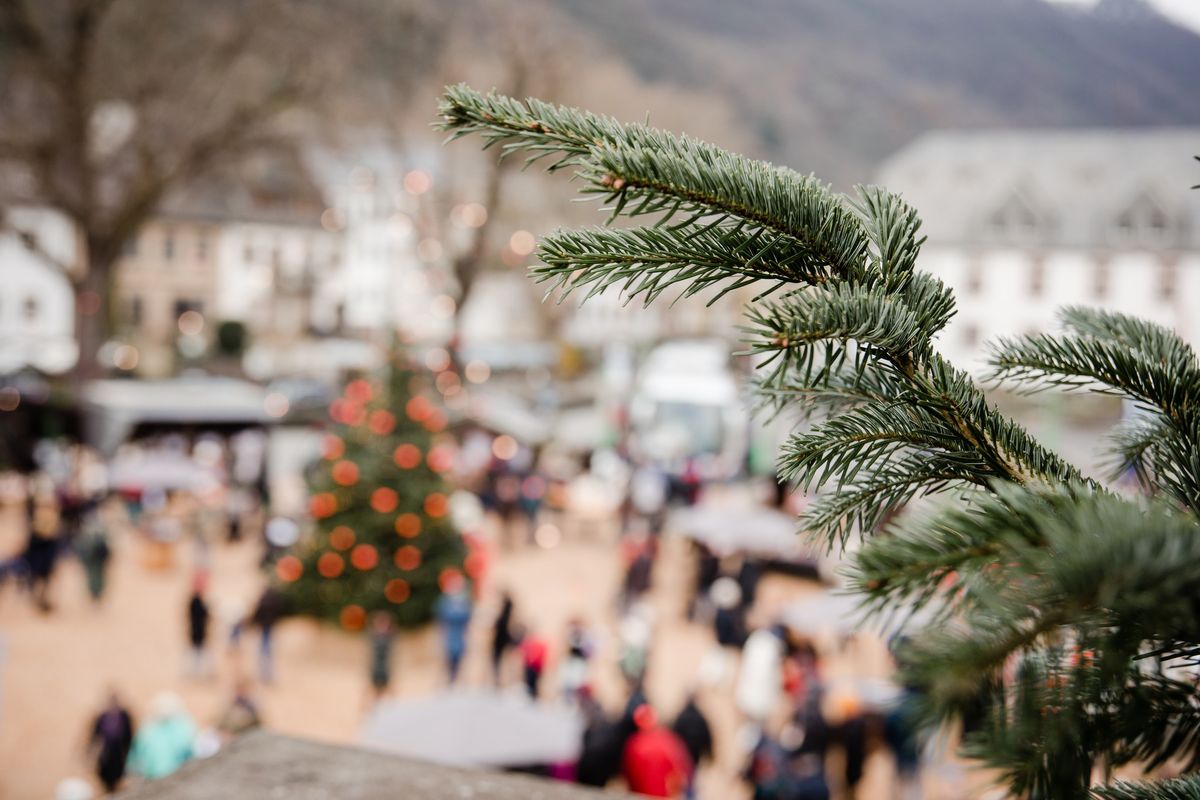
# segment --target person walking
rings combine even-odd
[[[784,644],[780,625],[758,629],[751,634],[743,647],[741,669],[735,692],[737,706],[749,722],[753,724],[760,730],[776,707],[782,693]]]
[[[549,650],[549,646],[546,640],[535,632],[526,632],[522,638],[521,647],[524,683],[531,699],[537,700],[540,692],[540,681],[545,668]]]
[[[561,671],[561,681],[564,698],[569,701],[576,701],[588,682],[589,662],[594,649],[593,640],[582,619],[575,617],[568,622],[565,657]]]
[[[697,701],[696,693],[692,692],[688,696],[687,701],[676,717],[671,728],[683,743],[695,769],[699,769],[700,762],[710,760],[713,756],[713,738],[711,728],[707,719],[699,707]],[[688,796],[694,796],[694,780],[688,787]]]
[[[211,672],[206,647],[211,613],[204,597],[205,579],[202,574],[197,574],[193,583],[193,590],[187,607],[189,639],[191,652],[188,673],[194,677],[205,677]]]
[[[49,598],[50,586],[57,560],[60,540],[61,518],[53,484],[47,476],[39,476],[34,482],[27,506],[27,526],[29,533],[22,555],[30,594],[37,609],[44,613],[53,610]]]
[[[193,744],[196,734],[195,723],[178,696],[171,693],[162,693],[155,698],[150,719],[135,735],[128,759],[127,767],[130,773],[152,780],[164,777],[171,774],[193,757]]]
[[[634,710],[633,718],[637,729],[626,742],[622,759],[622,773],[630,790],[635,793],[655,797],[680,797],[692,780],[693,764],[683,743],[677,735],[659,724],[654,709],[646,703]]]
[[[260,680],[265,684],[270,684],[274,677],[272,647],[272,633],[275,625],[285,613],[287,601],[284,595],[273,587],[267,586],[261,595],[250,618],[251,624],[257,626],[260,631],[259,666]],[[240,637],[240,629],[237,633]]]
[[[448,675],[448,682],[452,687],[457,681],[460,665],[466,649],[466,635],[472,612],[471,601],[467,593],[465,579],[460,575],[453,575],[447,582],[435,606],[435,615],[441,628]]]
[[[134,733],[132,716],[121,702],[116,692],[112,690],[104,708],[93,722],[89,743],[89,750],[96,758],[96,773],[107,794],[115,792],[125,774],[127,758],[131,749]]]
[[[386,693],[390,683],[393,642],[393,626],[391,616],[385,612],[378,612],[373,616],[369,639],[370,649],[370,679],[376,700],[382,698]]]
[[[493,624],[493,633],[491,659],[493,678],[494,683],[498,688],[501,683],[501,676],[504,657],[508,650],[514,646],[515,642],[513,627],[514,601],[508,592],[504,592],[501,597],[500,609]]]
[[[107,568],[112,555],[99,503],[92,503],[84,513],[80,536],[76,543],[76,552],[84,569],[88,593],[93,603],[99,603],[106,588]]]

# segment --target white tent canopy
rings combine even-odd
[[[529,766],[570,761],[578,757],[584,724],[578,713],[566,707],[535,703],[522,693],[499,693],[488,689],[449,690],[422,698],[383,701],[374,708],[361,729],[360,742],[368,747],[406,756],[451,765],[496,768]]]
[[[265,388],[252,383],[220,376],[200,375],[186,375],[175,378],[158,380],[102,380],[91,383],[87,388],[83,405],[89,439],[103,452],[111,453],[130,436],[139,424],[158,423],[185,425],[265,425],[276,421],[264,411]]]

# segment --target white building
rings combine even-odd
[[[421,241],[413,216],[417,210],[416,196],[430,190],[430,175],[415,168],[405,152],[386,143],[340,151],[313,150],[307,156],[308,164],[329,205],[322,222],[341,237],[341,259],[319,284],[314,297],[314,320],[328,330],[345,329],[389,335],[398,330],[418,338],[443,338],[449,334],[453,306],[440,314],[432,299],[441,293],[441,272],[430,268],[441,260],[441,243]]]
[[[69,370],[77,360],[77,346],[75,340],[75,302],[73,289],[59,266],[74,264],[78,257],[78,241],[71,223],[61,214],[46,209],[18,208],[5,211],[15,229],[32,235],[38,247],[56,263],[52,263],[25,244],[17,234],[10,232],[0,233],[0,337],[0,374],[9,374],[28,368],[56,375]]]
[[[1194,313],[1200,298],[1200,192],[1190,189],[1200,178],[1193,156],[1200,154],[1200,129],[937,132],[924,136],[883,164],[877,182],[900,194],[919,211],[927,239],[918,264],[954,288],[960,310],[939,341],[939,350],[956,364],[975,369],[985,361],[985,341],[1001,336],[1056,329],[1056,309],[1066,305],[1086,305],[1129,313],[1171,327],[1192,343],[1200,343],[1200,318]]]

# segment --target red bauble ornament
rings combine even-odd
[[[410,513],[404,513],[397,517],[395,524],[395,530],[398,535],[405,538],[412,538],[418,535],[421,529],[421,520],[416,514]]]
[[[346,401],[342,398],[337,398],[331,402],[329,409],[330,418],[339,423],[345,423],[345,413]],[[334,458],[340,456],[340,451],[337,455],[331,456]]]
[[[341,610],[340,617],[340,621],[343,627],[351,631],[359,631],[364,627],[366,620],[366,612],[360,605],[348,605]]]
[[[344,402],[343,409],[342,422],[347,425],[352,426],[358,426],[363,424],[367,417],[367,410],[364,405],[348,400]]]
[[[397,604],[405,602],[411,596],[411,589],[407,581],[398,578],[390,580],[385,586],[384,595],[391,602]]]
[[[412,545],[405,545],[397,550],[394,559],[395,565],[399,568],[408,571],[415,570],[420,566],[422,559],[421,551],[416,547]]]
[[[337,512],[338,505],[336,497],[331,492],[323,492],[312,496],[310,499],[310,512],[313,517],[319,519],[328,517]]]
[[[369,402],[372,398],[374,393],[370,384],[366,379],[356,379],[347,384],[345,391],[345,397],[351,401],[361,405]]]
[[[331,475],[335,483],[344,486],[351,486],[358,482],[360,472],[358,466],[355,462],[344,459],[335,463],[331,471]]]
[[[329,537],[331,546],[338,550],[346,550],[352,547],[355,543],[356,537],[352,529],[344,525],[339,525],[332,529]]]
[[[373,491],[370,498],[370,505],[376,511],[380,513],[389,513],[395,510],[398,505],[398,496],[394,489],[386,487],[380,487]]]
[[[372,569],[378,564],[378,554],[376,548],[369,544],[358,544],[352,551],[350,558],[351,564],[357,569],[365,571]]]
[[[395,450],[393,456],[394,463],[399,467],[403,469],[412,469],[418,466],[421,462],[422,454],[420,449],[416,445],[409,443],[405,443],[398,446]]]
[[[407,415],[413,420],[419,422],[423,422],[435,410],[431,402],[423,396],[418,395],[413,397],[406,403],[405,410]]]
[[[426,514],[432,518],[439,518],[445,515],[448,510],[448,501],[445,495],[440,493],[432,493],[427,495],[424,501],[424,509]]]
[[[427,430],[434,433],[438,433],[445,429],[447,422],[445,415],[434,408],[421,422]]]
[[[339,437],[330,433],[324,437],[322,441],[322,456],[328,460],[335,460],[339,458],[344,454],[345,448],[344,441]]]
[[[285,582],[293,582],[299,579],[303,572],[303,565],[299,558],[292,555],[286,555],[279,559],[275,566],[276,574],[279,579]]]
[[[448,471],[452,468],[454,459],[454,453],[453,449],[445,445],[439,445],[432,448],[429,452],[426,459],[427,463],[431,470],[438,473],[443,473]]]
[[[396,420],[394,415],[389,411],[382,409],[378,409],[369,413],[368,422],[368,427],[372,433],[382,436],[390,434],[394,429],[396,425]]]
[[[325,552],[319,558],[317,562],[317,570],[320,575],[328,579],[338,578],[344,570],[344,560],[339,554],[331,552]]]

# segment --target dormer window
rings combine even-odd
[[[1169,212],[1148,192],[1143,192],[1117,213],[1113,221],[1113,228],[1116,240],[1125,244],[1136,244],[1153,245],[1165,243],[1172,231],[1173,225]]]
[[[1048,231],[1052,226],[1052,220],[1032,203],[1023,192],[1015,191],[987,217],[987,227],[995,237],[1010,239],[1032,239]]]

